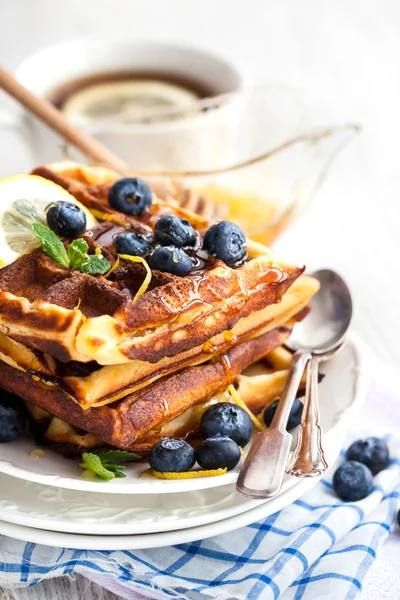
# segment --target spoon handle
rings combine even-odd
[[[321,428],[320,423],[318,400],[318,374],[319,358],[314,355],[308,365],[307,374],[307,380],[306,393],[302,417],[297,439],[297,445],[290,464],[287,469],[287,473],[299,477],[311,477],[321,475],[327,470],[328,466],[324,454]]]
[[[249,451],[237,481],[237,490],[245,496],[258,499],[271,497],[280,492],[291,446],[292,437],[286,430],[288,418],[299,387],[303,372],[311,355],[308,351],[297,351],[293,357],[292,364],[271,425],[268,429],[257,434]]]

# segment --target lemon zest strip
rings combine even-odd
[[[247,412],[251,420],[255,426],[260,430],[266,429],[266,427],[249,409],[236,390],[232,384],[227,388],[234,402],[240,407]]]
[[[114,264],[110,269],[104,276],[105,279],[108,279],[112,272],[117,269],[120,263],[120,259],[118,255],[117,258]]]
[[[123,254],[118,254],[118,257],[124,260],[142,264],[146,270],[146,275],[144,280],[136,294],[134,298],[134,302],[138,299],[146,292],[149,285],[151,281],[152,275],[151,269],[146,261],[143,257],[138,256],[134,256]]]
[[[155,478],[159,479],[168,480],[177,480],[197,478],[206,477],[211,477],[223,475],[227,472],[227,468],[218,468],[220,469],[208,470],[195,471],[181,472],[161,472],[152,470],[152,474]]]
[[[79,310],[81,304],[81,300],[82,301],[80,297],[78,297],[78,301],[75,307],[74,306],[74,310]]]
[[[126,221],[118,217],[117,215],[113,214],[103,213],[103,212],[96,209],[89,209],[92,214],[98,219],[104,221],[109,221],[121,226],[125,228],[129,228],[131,225]]]

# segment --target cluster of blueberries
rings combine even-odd
[[[211,470],[222,468],[233,469],[239,462],[241,455],[241,450],[250,440],[253,430],[252,422],[247,412],[235,404],[227,402],[216,404],[207,409],[200,420],[200,434],[203,440],[197,447],[196,451],[185,441],[181,439],[171,439],[165,438],[156,443],[152,448],[149,460],[150,465],[154,470],[162,472],[185,472],[190,470],[196,462],[204,469]]]
[[[200,246],[200,238],[190,223],[186,220],[173,215],[162,215],[155,224],[153,243],[155,247],[151,245],[152,241],[148,236],[134,232],[123,233],[115,238],[116,253],[143,257],[149,260],[149,265],[152,269],[170,273],[179,276],[185,276],[192,270],[195,264],[193,257],[189,253],[194,251],[196,246]],[[227,221],[222,221],[211,226],[204,235],[202,247],[208,254],[222,260],[229,266],[234,266],[244,257],[246,250],[246,243],[243,231],[234,223]]]
[[[150,240],[143,235],[134,232],[130,232],[119,235],[115,241],[116,253],[140,256],[149,259],[150,268],[182,276],[187,275],[193,268],[194,262],[190,254],[199,243],[199,237],[189,221],[173,215],[162,215],[155,224],[154,235],[155,248],[151,247]],[[243,231],[234,223],[227,221],[222,221],[210,227],[204,236],[202,247],[210,255],[219,258],[229,266],[233,266],[243,259],[246,252],[246,241]],[[150,210],[152,202],[152,193],[149,187],[143,180],[136,178],[124,178],[114,183],[110,189],[108,197],[110,206],[120,212],[133,216],[139,216]]]
[[[185,277],[193,268],[196,263],[191,255],[201,243],[200,237],[188,221],[173,215],[163,215],[157,221],[154,231],[154,238],[135,232],[129,232],[118,235],[114,242],[117,253],[142,257],[149,260],[149,265],[153,269]],[[241,227],[229,221],[222,221],[211,226],[206,232],[202,241],[202,249],[232,267],[240,263],[246,255],[246,239]],[[117,211],[132,216],[140,216],[152,207],[152,193],[146,182],[138,178],[123,178],[112,185],[108,194],[108,200],[111,207]],[[77,237],[86,230],[86,216],[83,210],[73,203],[62,201],[52,204],[47,212],[47,224],[57,235],[65,237]]]
[[[149,458],[150,465],[154,470],[164,472],[181,472],[190,470],[196,462],[204,469],[211,469],[226,468],[230,470],[238,464],[241,454],[241,449],[247,445],[251,438],[253,431],[253,425],[248,413],[234,403],[217,403],[206,410],[200,421],[200,434],[203,439],[195,451],[186,441],[178,439],[163,439],[154,445]],[[296,399],[291,411],[287,426],[288,431],[300,424],[303,405],[301,401]],[[264,412],[263,418],[266,425],[270,426],[278,404],[276,399]]]
[[[389,450],[385,441],[376,437],[369,437],[355,441],[348,449],[346,455],[346,460],[335,472],[333,478],[333,487],[337,495],[344,501],[358,501],[368,496],[372,490],[373,484],[373,476],[383,470],[388,466],[390,458]],[[399,511],[398,520],[400,517]]]

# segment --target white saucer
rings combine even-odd
[[[80,477],[81,470],[78,465],[78,461],[67,459],[47,449],[45,457],[38,459],[28,455],[34,447],[32,439],[25,438],[11,443],[0,445],[0,472],[25,480],[51,486],[85,492],[99,492],[103,494],[158,494],[188,492],[208,489],[235,483],[240,469],[240,464],[233,470],[222,476],[182,480],[165,481],[138,477],[149,467],[146,462],[128,464],[126,470],[126,478],[117,478],[111,481],[87,480]],[[341,353],[322,367],[325,377],[320,384],[320,406],[321,420],[327,449],[337,435],[337,429],[345,426],[349,421],[349,412],[362,401],[362,392],[365,382],[362,376],[362,352],[359,342],[352,336],[347,346]]]
[[[0,521],[0,535],[4,535],[25,541],[52,546],[76,549],[95,550],[135,550],[167,546],[196,541],[235,530],[260,520],[280,510],[300,497],[318,482],[319,478],[300,479],[298,484],[293,486],[288,490],[250,510],[232,517],[201,526],[160,533],[154,533],[138,535],[111,535],[107,536],[70,534],[33,528]],[[341,443],[337,445],[337,454],[339,454],[343,439],[339,439]]]
[[[231,517],[260,505],[265,500],[253,500],[246,498],[237,492],[234,484],[217,488],[175,494],[127,495],[96,494],[42,485],[1,474],[0,479],[1,498],[0,503],[1,519],[10,523],[41,529],[70,533],[97,535],[130,535],[156,533],[196,527]],[[286,482],[285,489],[292,487],[299,481],[291,478]]]

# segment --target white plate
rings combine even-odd
[[[240,464],[233,470],[222,476],[216,477],[182,480],[166,481],[138,477],[148,467],[147,463],[131,463],[126,466],[126,478],[117,478],[112,481],[86,480],[80,477],[81,470],[78,465],[78,461],[66,459],[46,448],[46,456],[40,459],[34,458],[29,455],[34,446],[32,440],[26,438],[6,444],[0,444],[0,472],[26,480],[52,486],[83,491],[117,494],[157,494],[186,492],[217,487],[234,483],[240,469]],[[357,401],[359,388],[363,386],[363,380],[361,376],[362,354],[358,342],[352,337],[343,352],[322,367],[326,375],[320,386],[320,404],[321,420],[327,446],[334,437],[336,428],[344,426],[348,418],[348,412]]]

